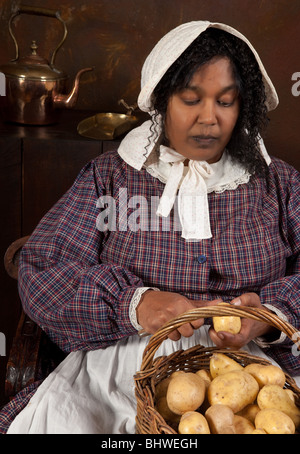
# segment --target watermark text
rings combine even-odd
[[[5,76],[1,71],[0,73],[0,96],[6,96],[6,83]]]
[[[292,85],[291,92],[292,90],[292,95],[296,97],[299,96],[300,96],[300,72],[297,72],[293,73],[291,80],[296,82]]]
[[[5,333],[0,332],[0,356],[6,356],[6,338],[4,334]]]

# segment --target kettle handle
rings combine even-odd
[[[10,18],[9,23],[9,32],[15,44],[16,50],[16,56],[13,61],[17,60],[19,56],[19,49],[17,41],[12,31],[11,25],[14,20],[18,15],[23,14],[27,14],[45,16],[55,18],[62,23],[64,28],[64,32],[63,37],[53,52],[50,62],[53,66],[55,58],[57,52],[64,42],[67,36],[67,29],[65,21],[60,17],[60,12],[48,9],[38,7],[28,6],[22,6],[14,12]]]

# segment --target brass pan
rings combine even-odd
[[[138,118],[134,116],[125,114],[113,113],[99,113],[81,121],[78,125],[77,130],[80,135],[90,138],[101,140],[111,140],[116,138],[122,135],[127,132],[135,126],[138,122]]]
[[[122,98],[118,103],[124,105],[128,110],[126,114],[114,113],[99,113],[83,120],[77,125],[77,130],[80,135],[90,138],[100,140],[112,140],[124,134],[133,128],[138,123],[139,119],[131,114],[137,106],[128,106]]]

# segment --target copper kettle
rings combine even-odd
[[[16,58],[9,63],[0,67],[0,71],[5,75],[6,85],[6,96],[0,100],[4,103],[3,115],[5,120],[22,124],[33,125],[44,125],[57,122],[58,118],[59,108],[70,108],[74,106],[78,97],[79,82],[81,74],[87,71],[91,71],[94,68],[84,68],[77,73],[70,93],[66,93],[66,85],[68,77],[64,72],[54,67],[54,61],[57,52],[67,37],[67,31],[66,24],[61,17],[59,12],[41,8],[37,8],[29,6],[23,6],[16,11],[11,17],[9,21],[9,32],[15,44],[16,50]],[[16,16],[22,13],[47,16],[58,19],[63,25],[64,29],[63,38],[53,52],[50,63],[44,58],[37,54],[37,46],[35,41],[32,42],[31,49],[31,55],[19,59],[19,51],[17,42],[12,30],[12,23]]]

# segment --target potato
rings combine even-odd
[[[169,408],[167,402],[166,396],[163,396],[158,400],[155,407],[156,409],[165,420],[168,423],[173,423],[178,424],[180,419],[180,415],[174,414]]]
[[[245,369],[246,372],[251,374],[258,382],[260,388],[267,384],[275,384],[280,386],[283,388],[285,384],[286,378],[284,372],[278,367],[274,365],[264,365],[256,363],[253,363],[246,366]]]
[[[237,362],[228,356],[224,354],[220,353],[213,353],[210,359],[210,373],[213,379],[214,378],[221,374],[226,373],[233,370],[243,370],[243,367]]]
[[[169,377],[167,377],[157,384],[155,388],[155,396],[156,400],[159,400],[161,397],[166,396],[168,386],[170,382],[171,378]]]
[[[155,390],[155,396],[156,400],[159,400],[161,397],[166,396],[168,387],[171,380],[173,378],[178,375],[186,373],[182,370],[178,370],[178,371],[173,372],[170,376],[165,378],[160,382],[156,385]]]
[[[252,433],[253,434],[267,434],[267,432],[265,430],[261,429],[254,429]]]
[[[241,328],[241,318],[236,316],[216,316],[212,318],[213,322],[213,326],[216,332],[223,331],[229,332],[233,334],[236,334],[240,332]],[[226,303],[219,303],[219,305],[225,304],[226,306]]]
[[[236,435],[237,434],[252,434],[253,430],[255,430],[255,428],[253,424],[246,418],[242,416],[238,415],[234,415],[234,419],[233,421]]]
[[[270,409],[276,409],[282,411],[290,417],[294,423],[296,428],[300,425],[300,410],[295,404],[283,388],[278,385],[265,385],[259,392],[257,396],[257,403],[261,410]]]
[[[220,404],[216,404],[211,406],[206,410],[205,415],[206,420],[207,420],[212,434],[234,434],[235,430],[233,422],[234,418],[234,414],[232,410],[229,406]]]
[[[235,370],[218,376],[214,378],[207,391],[208,399],[211,405],[218,404],[228,405],[232,409],[235,414],[251,403],[253,403],[257,395],[259,388],[257,381],[249,374],[240,370]]]
[[[176,371],[175,371],[171,374],[169,378],[171,379],[181,374],[183,374],[186,372],[182,370],[178,370]]]
[[[189,372],[177,375],[170,381],[167,392],[167,400],[168,406],[173,413],[181,415],[188,411],[193,411],[197,409],[203,402],[205,397],[205,391],[206,389],[204,380],[200,376],[195,373]]]
[[[295,425],[290,417],[283,412],[277,409],[271,408],[269,409],[261,410],[257,415],[255,419],[255,425],[256,429],[260,429],[264,430],[268,434],[295,434]]]
[[[290,389],[284,389],[285,391],[293,402],[295,403],[296,401],[296,396],[294,392]]]
[[[196,375],[200,376],[204,381],[205,382],[206,390],[210,384],[212,380],[212,379],[211,375],[209,371],[205,369],[201,369],[196,372]]]
[[[238,413],[239,416],[242,416],[246,418],[251,422],[254,424],[255,419],[256,415],[260,410],[259,406],[256,404],[249,404],[239,412]]]
[[[178,434],[210,434],[210,431],[208,423],[204,416],[200,413],[195,411],[191,411],[184,413],[181,417],[178,427]]]

